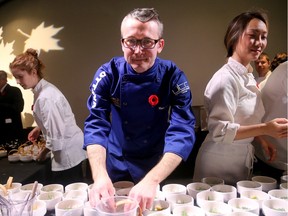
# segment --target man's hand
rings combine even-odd
[[[93,178],[94,181],[93,186],[89,194],[89,200],[90,204],[92,207],[96,207],[96,204],[103,198],[114,196],[115,192],[112,182],[108,175],[106,168],[106,149],[100,145],[95,144],[93,145],[89,145],[87,148],[87,152],[91,169]]]
[[[138,201],[140,208],[144,211],[145,209],[149,209],[151,208],[155,197],[158,184],[156,184],[152,182],[145,182],[145,180],[142,180],[137,184],[130,190],[129,197],[133,198]]]
[[[162,158],[156,166],[151,169],[141,181],[132,188],[129,194],[129,196],[137,200],[138,201],[140,206],[143,211],[152,207],[153,202],[156,192],[158,185],[172,173],[175,168],[179,165],[182,160],[183,159],[179,156],[173,153],[165,153]]]
[[[115,190],[111,181],[109,177],[107,176],[108,177],[103,176],[103,177],[97,179],[97,181],[94,181],[92,189],[90,191],[89,196],[89,200],[90,204],[92,207],[96,207],[97,203],[103,198],[114,196],[115,192]]]

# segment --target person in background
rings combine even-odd
[[[261,94],[265,110],[265,114],[262,120],[264,123],[278,117],[288,118],[287,112],[288,102],[288,90],[287,82],[288,76],[287,59],[282,63],[276,67],[271,76],[270,76],[261,92]],[[280,178],[288,168],[287,153],[287,145],[288,141],[287,138],[281,138],[267,137],[268,141],[274,144],[277,151],[276,157],[274,161],[269,161],[264,152],[259,147],[258,142],[254,143],[255,149],[255,154],[258,159],[254,164],[255,167],[254,172],[263,175],[273,176],[275,178],[280,182]]]
[[[0,137],[0,144],[4,144],[13,140],[17,139],[21,140],[23,135],[23,127],[21,117],[21,113],[24,107],[24,102],[22,94],[19,88],[14,86],[10,86],[7,82],[7,74],[4,70],[0,70],[0,132],[1,130]]]
[[[121,43],[124,57],[115,57],[103,65],[97,70],[90,87],[91,93],[87,103],[90,114],[85,122],[84,137],[84,147],[87,151],[92,173],[94,184],[89,196],[90,203],[93,207],[100,199],[114,195],[113,182],[124,180],[133,181],[136,185],[131,189],[129,196],[137,200],[143,210],[151,207],[156,193],[156,189],[163,180],[171,174],[181,161],[187,159],[195,142],[195,135],[194,131],[195,119],[192,109],[192,96],[187,78],[184,73],[172,61],[160,59],[156,56],[164,49],[163,25],[156,10],[152,8],[139,8],[130,12],[123,20],[121,26]]]
[[[287,53],[285,52],[279,52],[281,53],[277,53],[273,59],[271,63],[270,70],[273,71],[274,71],[275,68],[280,64],[286,61],[287,61]]]
[[[270,61],[268,54],[263,52],[259,57],[254,63],[256,71],[258,75],[258,76],[256,79],[257,84],[260,90],[265,86],[267,80],[271,74],[272,73],[270,69],[271,62]]]
[[[44,69],[44,65],[38,57],[36,50],[32,49],[28,49],[25,53],[18,55],[10,64],[10,69],[17,82],[25,89],[32,89],[34,94],[33,115],[37,126],[28,135],[28,140],[33,141],[37,140],[42,131],[46,143],[45,147],[36,160],[41,161],[46,159],[48,152],[52,152],[51,153],[52,183],[60,183],[64,185],[78,181],[82,181],[82,161],[86,159],[86,153],[82,148],[84,139],[82,130],[76,125],[75,118],[68,101],[58,88],[44,79],[42,71]]]
[[[208,120],[208,133],[198,152],[196,159],[193,180],[198,181],[205,177],[214,176],[224,179],[226,184],[236,185],[236,181],[249,179],[252,172],[254,155],[254,149],[251,143],[255,137],[261,141],[260,143],[267,157],[272,162],[276,156],[276,148],[272,143],[265,141],[261,135],[266,135],[278,138],[283,138],[287,137],[288,120],[285,118],[277,118],[261,124],[261,120],[264,114],[264,107],[262,103],[260,92],[256,85],[256,82],[252,73],[251,61],[256,61],[267,45],[268,27],[268,22],[265,14],[257,11],[249,11],[240,14],[231,21],[226,32],[224,43],[227,50],[228,61],[224,66],[215,73],[207,85],[204,94],[204,104],[207,112]]]

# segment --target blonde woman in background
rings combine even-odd
[[[46,143],[45,149],[38,156],[38,161],[42,161],[46,159],[48,152],[51,152],[51,164],[53,177],[52,179],[53,183],[60,183],[66,185],[70,183],[82,180],[82,161],[86,159],[86,153],[82,148],[84,139],[82,130],[77,126],[74,115],[68,101],[58,88],[44,79],[42,71],[44,67],[43,63],[39,60],[37,52],[33,49],[28,49],[26,52],[17,56],[10,65],[10,69],[18,84],[19,84],[25,89],[32,89],[34,95],[33,116],[38,126],[33,129],[28,135],[28,139],[32,141],[36,140],[42,132]]]

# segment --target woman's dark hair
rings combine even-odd
[[[280,64],[286,61],[287,61],[287,53],[285,52],[281,52],[283,53],[277,53],[276,55],[272,61],[270,66],[270,70],[272,71]]]
[[[235,48],[236,44],[246,28],[250,21],[255,18],[260,20],[264,22],[266,25],[268,30],[268,18],[266,14],[266,13],[258,11],[250,11],[242,13],[234,18],[229,24],[224,38],[224,42],[227,52],[227,57],[233,56],[232,55]]]

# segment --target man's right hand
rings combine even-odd
[[[90,165],[94,182],[91,190],[89,194],[89,200],[90,204],[92,207],[96,207],[97,203],[103,198],[114,196],[115,192],[115,190],[113,186],[113,184],[107,172],[106,167],[106,149],[102,146],[97,144],[87,145],[87,152]]]
[[[110,197],[115,195],[115,189],[108,175],[97,178],[97,181],[94,181],[92,188],[90,191],[89,196],[89,200],[91,207],[96,207],[97,203],[103,198],[105,198]]]

